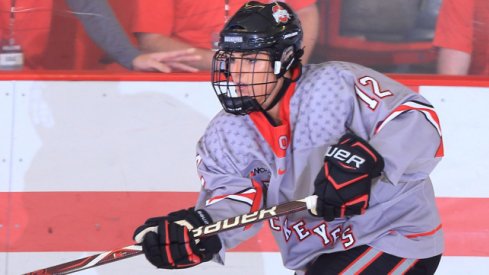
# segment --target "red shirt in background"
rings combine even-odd
[[[485,75],[489,75],[489,0],[443,0],[439,15],[436,29],[435,38],[433,42],[435,46],[440,47],[453,49],[469,53],[472,56],[469,74]]]
[[[0,3],[0,40],[1,45],[5,45],[10,37],[10,18],[11,14],[10,9],[14,7],[14,16],[13,27],[15,44],[21,45],[24,56],[24,67],[27,69],[34,69],[41,68],[43,56],[47,46],[49,34],[52,23],[53,0],[16,0],[13,7],[11,1],[3,0]]]
[[[226,16],[225,3],[228,2],[229,8],[227,16],[230,17],[248,0],[141,0],[137,0],[137,11],[133,19],[132,32],[156,33],[175,38],[199,48],[211,49],[214,41],[224,25]],[[295,12],[316,2],[316,0],[290,0],[286,1]]]
[[[81,24],[63,0],[15,0],[15,34],[16,43],[23,47],[25,63],[25,68],[34,69],[77,70],[126,70],[121,66],[115,63],[107,65],[100,62],[105,55],[86,34]],[[216,36],[223,26],[225,18],[225,0],[132,0],[128,1],[114,0],[108,0],[121,24],[128,33],[130,38],[135,37],[129,33],[140,32],[160,33],[164,35],[176,37],[197,47],[211,49],[212,38]],[[0,39],[7,40],[9,33],[9,24],[11,1],[0,0]],[[288,0],[291,7],[296,10],[307,7],[317,0]],[[232,16],[247,0],[229,0],[229,8],[228,17]],[[132,43],[137,44],[135,38]]]

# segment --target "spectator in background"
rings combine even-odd
[[[433,42],[434,46],[439,47],[437,70],[439,74],[456,75],[465,75],[469,74],[478,75],[489,75],[489,1],[485,0],[443,0],[438,19],[434,41]]]
[[[228,17],[235,13],[247,0],[210,0],[206,1],[184,0],[137,0],[137,12],[132,25],[132,31],[137,37],[141,50],[148,52],[167,51],[197,47],[196,53],[202,57],[200,61],[186,63],[202,70],[210,70],[213,53],[212,49],[215,48],[219,33]],[[302,59],[306,64],[316,42],[319,23],[318,10],[314,0],[290,0],[286,2],[296,11],[302,23],[304,31],[304,39],[305,53]]]
[[[148,53],[142,53],[132,45],[116,18],[111,8],[106,0],[99,0],[95,1],[87,0],[66,0],[71,10],[77,15],[91,39],[113,59],[126,68],[139,71],[152,71],[169,72],[176,70],[191,72],[197,71],[197,69],[183,62],[196,61],[200,59],[193,48],[179,49],[172,51]]]
[[[201,57],[195,54],[195,49],[180,49],[168,52],[142,53],[132,45],[127,36],[122,29],[106,0],[91,1],[87,0],[65,0],[72,12],[76,14],[84,26],[86,31],[99,47],[120,64],[129,69],[141,71],[154,71],[169,72],[175,70],[194,72],[198,69],[181,62],[197,61]],[[49,32],[53,26],[52,17],[55,9],[53,0],[25,0],[16,2],[6,1],[0,1],[0,32],[1,44],[15,43],[21,45],[24,58],[24,68],[33,69],[45,69],[43,59],[47,49]]]

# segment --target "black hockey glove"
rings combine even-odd
[[[151,218],[146,221],[144,225],[140,226],[135,230],[133,238],[136,242],[141,244],[145,255],[149,262],[159,268],[170,269],[179,269],[191,267],[210,260],[214,254],[218,253],[222,247],[219,237],[216,235],[199,239],[195,239],[192,234],[191,230],[204,225],[211,224],[212,220],[208,213],[204,210],[194,210],[194,208],[172,212],[167,216]]]
[[[384,167],[384,162],[382,157],[364,140],[352,134],[346,134],[340,138],[339,143],[329,147],[324,158],[324,165],[317,177],[314,184],[315,188],[314,194],[318,196],[317,207],[317,215],[322,217],[327,221],[331,221],[336,218],[361,214],[368,208],[372,179],[379,176]]]

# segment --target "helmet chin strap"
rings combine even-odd
[[[279,125],[277,123],[271,116],[268,112],[270,110],[278,103],[279,103],[285,94],[291,83],[297,81],[300,77],[302,73],[302,64],[299,62],[297,67],[299,71],[299,74],[294,79],[285,77],[286,76],[281,76],[284,80],[280,89],[277,94],[273,100],[267,108],[263,108],[262,106],[258,104],[259,110],[266,117],[270,124],[274,125],[275,126]]]
[[[282,86],[273,100],[267,108],[264,108],[260,105],[258,105],[259,109],[259,112],[263,113],[271,125],[276,126],[278,126],[278,124],[274,119],[268,112],[270,110],[282,99],[285,94],[285,93],[292,82],[290,78],[283,77],[284,81],[283,80]]]
[[[265,109],[262,108],[263,111],[268,111],[271,109],[282,99],[291,83],[297,81],[300,77],[302,73],[302,65],[300,62],[296,64],[299,71],[299,74],[294,78],[296,79],[289,78],[288,78],[284,76],[285,73],[277,77],[279,78],[283,78],[284,80],[282,84],[282,86],[275,97],[267,108]]]
[[[276,95],[273,99],[271,103],[267,107],[264,111],[268,111],[274,107],[283,97],[285,94],[285,93],[292,82],[291,79],[283,76],[283,81],[282,85]]]

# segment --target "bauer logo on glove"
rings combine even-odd
[[[365,159],[359,156],[355,155],[348,151],[343,149],[340,149],[337,147],[330,146],[327,151],[325,157],[331,157],[336,159],[340,161],[340,165],[344,165],[345,168],[350,169],[355,169],[351,167],[350,167],[352,163],[356,168],[360,168],[360,167],[364,162],[365,164]],[[345,164],[341,164],[342,162]]]
[[[325,220],[330,221],[336,218],[341,217],[363,214],[368,207],[372,179],[379,176],[384,166],[383,158],[364,140],[352,134],[345,134],[338,143],[329,147],[325,155],[323,166],[315,181],[315,189],[314,194],[318,196],[317,216],[322,216]]]

